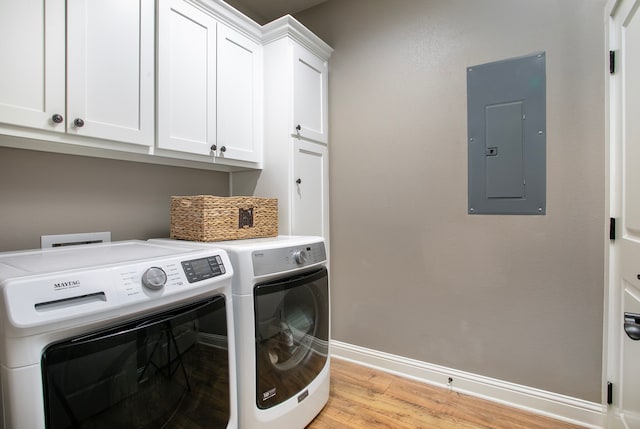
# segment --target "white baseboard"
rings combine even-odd
[[[331,340],[331,357],[346,360],[394,374],[467,394],[546,416],[559,420],[595,429],[603,429],[606,421],[607,406],[538,389],[478,375],[370,349],[338,341]],[[454,380],[448,385],[449,377]]]

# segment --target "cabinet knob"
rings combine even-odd
[[[51,119],[54,123],[58,124],[63,122],[64,119],[62,115],[58,114],[53,114]]]
[[[80,118],[75,118],[73,122],[74,127],[79,128],[83,127],[85,123],[83,122],[85,121]]]
[[[220,148],[220,152],[226,152],[226,148],[227,147],[223,146]]]
[[[297,184],[301,184],[302,182],[301,178],[298,178],[296,181]]]
[[[301,131],[301,126],[299,123],[295,128],[298,133]]]
[[[213,144],[210,148],[211,151],[216,151],[217,149],[217,145],[215,144]]]

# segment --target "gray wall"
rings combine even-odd
[[[40,235],[100,231],[112,231],[112,240],[141,239],[169,236],[169,222],[170,195],[213,194],[223,196],[228,195],[228,174],[224,173],[165,166],[6,148],[0,147],[0,251],[26,249],[40,247]]]
[[[604,254],[604,0],[331,0],[296,17],[336,49],[330,63],[330,155],[333,339],[596,402],[601,400]],[[547,52],[547,216],[467,216],[466,66],[538,52]]]

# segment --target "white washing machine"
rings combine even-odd
[[[280,236],[275,238],[266,238],[209,243],[179,242],[198,247],[218,247],[227,251],[235,270],[233,282],[233,298],[236,333],[239,427],[243,429],[303,429],[321,410],[329,399],[329,378],[330,358],[329,354],[330,320],[329,288],[326,253],[323,237]]]
[[[140,241],[128,241],[38,250],[0,253],[0,380],[2,403],[0,410],[0,426],[7,429],[76,428],[146,428],[173,427],[237,429],[237,417],[234,334],[231,286],[233,270],[226,252],[219,249],[187,249],[181,246]]]

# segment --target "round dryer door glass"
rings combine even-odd
[[[261,284],[255,287],[254,298],[256,328],[256,371],[257,389],[256,400],[259,408],[265,409],[285,401],[305,388],[320,372],[326,364],[328,351],[329,308],[327,272],[324,268],[305,275],[292,277],[273,282]]]
[[[299,365],[308,353],[312,345],[316,329],[316,323],[319,311],[319,304],[315,296],[306,288],[289,290],[285,293],[282,301],[270,320],[264,321],[267,325],[262,330],[268,334],[269,340],[265,344],[267,354],[271,363],[280,370],[289,370]]]

